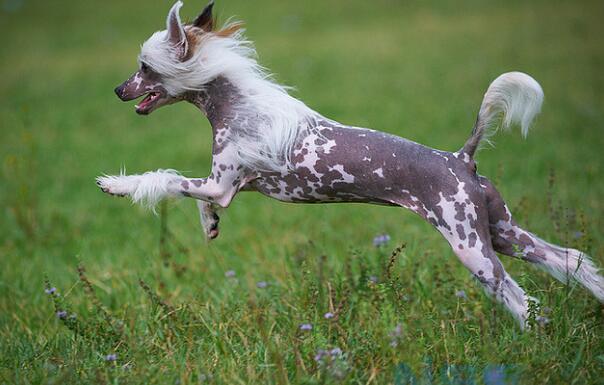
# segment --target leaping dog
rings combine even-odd
[[[479,145],[498,129],[518,124],[526,136],[531,121],[540,110],[543,98],[542,88],[532,77],[520,72],[505,73],[492,82],[486,92],[470,137],[458,152],[449,152],[432,149],[397,136],[369,129],[344,125],[321,115],[287,93],[286,89],[275,82],[256,61],[254,47],[244,38],[242,24],[230,22],[218,29],[212,14],[212,1],[191,24],[182,24],[179,13],[182,4],[179,0],[169,11],[166,30],[155,32],[142,46],[139,58],[140,68],[114,91],[122,101],[128,101],[147,95],[136,107],[136,113],[146,115],[162,106],[188,100],[207,116],[213,131],[212,170],[208,178],[187,178],[172,170],[160,170],[139,175],[101,176],[96,182],[107,194],[130,197],[133,201],[152,206],[164,198],[189,196],[196,199],[205,233],[210,240],[218,235],[217,207],[227,207],[239,191],[256,191],[281,201],[300,203],[358,202],[404,207],[411,210],[432,224],[446,239],[457,256],[489,293],[504,305],[524,328],[527,321],[530,298],[507,273],[497,257],[496,252],[530,262],[546,269],[558,280],[576,279],[604,303],[604,279],[587,255],[577,250],[553,245],[522,229],[514,220],[503,199],[490,181],[477,173],[474,156]]]

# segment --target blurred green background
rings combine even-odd
[[[170,1],[62,1],[0,0],[0,155],[2,163],[0,187],[0,298],[1,378],[6,382],[163,382],[170,377],[186,383],[204,380],[227,383],[306,382],[337,381],[313,362],[313,352],[322,344],[337,344],[348,352],[346,383],[393,382],[396,363],[404,362],[421,369],[427,355],[437,362],[482,365],[497,362],[520,364],[552,382],[596,383],[604,366],[603,308],[581,288],[569,289],[523,263],[505,259],[506,266],[528,291],[554,310],[552,325],[538,333],[520,334],[510,316],[484,296],[438,234],[411,213],[391,208],[349,204],[317,206],[283,204],[252,193],[241,193],[222,216],[220,237],[209,245],[203,239],[194,202],[186,199],[168,206],[168,222],[173,238],[188,248],[162,257],[158,250],[161,218],[121,200],[103,195],[93,182],[96,175],[116,173],[123,166],[131,173],[170,167],[194,177],[209,173],[211,136],[208,122],[193,106],[181,103],[140,118],[131,103],[120,103],[112,90],[135,70],[139,46],[154,31],[163,28]],[[527,72],[540,82],[546,95],[543,110],[526,141],[517,131],[497,135],[495,148],[482,151],[477,157],[479,172],[494,180],[522,225],[550,241],[584,247],[604,266],[604,133],[604,3],[600,1],[330,1],[218,0],[215,7],[222,22],[232,16],[245,21],[248,37],[256,43],[260,60],[283,83],[296,87],[294,95],[328,117],[347,123],[391,132],[439,149],[457,150],[469,136],[482,96],[491,79],[511,69]],[[359,294],[341,321],[346,332],[318,328],[297,347],[296,322],[321,317],[329,302],[322,297],[329,281],[339,288],[362,276],[362,263],[346,279],[343,272],[353,255],[378,270],[390,253],[372,247],[372,237],[385,232],[392,237],[391,246],[406,243],[403,259],[395,263],[411,299],[403,311],[388,301],[378,305]],[[95,314],[90,298],[84,295],[76,268],[82,262],[98,295],[107,308],[128,325],[131,350],[119,354],[135,363],[134,369],[119,372],[101,359],[116,347],[78,337],[61,325],[44,290],[45,275],[80,314]],[[155,314],[136,281],[142,276],[175,306],[199,306],[198,314],[212,307],[234,310],[209,314],[208,330],[222,330],[228,336],[209,337],[192,327],[166,345],[145,339],[155,329],[144,321]],[[255,294],[254,281],[270,280],[274,297],[267,297],[268,334],[245,313]],[[400,321],[407,327],[405,347],[388,348],[388,331]],[[181,11],[183,19],[192,20],[205,4],[188,0]],[[307,269],[320,280],[306,287],[295,275]],[[465,290],[470,298],[461,318],[455,290]],[[227,337],[236,330],[260,342],[250,345]],[[222,274],[233,268],[240,280],[235,289]],[[295,302],[318,291],[318,303]],[[166,348],[146,355],[148,344]],[[217,338],[230,347],[215,349]],[[292,256],[304,254],[301,266]],[[165,352],[188,352],[176,358]]]

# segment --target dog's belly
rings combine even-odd
[[[294,172],[283,175],[266,175],[249,183],[252,189],[261,193],[266,196],[285,202],[302,203],[326,203],[349,202],[376,203],[384,203],[353,192],[348,189],[343,188],[324,186],[320,183],[309,179]]]

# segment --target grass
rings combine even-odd
[[[501,257],[509,272],[550,311],[550,323],[523,334],[505,311],[484,295],[435,230],[407,211],[365,205],[288,205],[250,193],[241,194],[222,216],[220,238],[205,244],[192,200],[168,203],[164,216],[155,216],[124,201],[105,196],[94,186],[94,177],[126,165],[130,173],[169,167],[200,177],[209,171],[211,138],[208,123],[193,107],[182,104],[159,110],[146,119],[134,115],[133,106],[119,103],[111,90],[135,69],[138,46],[153,30],[161,28],[170,2],[126,1],[87,2],[4,0],[0,9],[0,154],[2,162],[0,240],[0,383],[277,383],[407,383],[409,370],[424,381],[431,373],[435,383],[452,383],[459,373],[485,383],[483,374],[497,372],[492,365],[507,365],[505,371],[524,383],[601,384],[604,365],[604,308],[582,288],[564,285],[526,264]],[[494,180],[522,225],[550,241],[586,249],[604,267],[604,156],[604,95],[603,2],[594,1],[427,1],[218,1],[219,14],[246,19],[249,37],[256,41],[261,60],[282,82],[297,86],[296,95],[324,114],[344,122],[381,129],[442,149],[457,150],[468,136],[484,89],[499,73],[519,68],[539,79],[547,95],[544,110],[527,141],[517,133],[497,135],[497,147],[479,153],[479,171]],[[392,242],[378,249],[371,244],[374,235],[389,233]],[[203,4],[188,0],[182,12],[190,20]],[[314,361],[318,351],[339,347],[343,354]],[[167,224],[160,250],[160,220]],[[312,323],[312,331],[299,330],[303,323]],[[53,286],[61,296],[44,294]],[[393,248],[405,246],[391,258]],[[66,310],[63,321],[55,313]],[[455,296],[462,289],[467,298]]]

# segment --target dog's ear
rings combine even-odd
[[[210,0],[210,1],[203,10],[197,17],[192,24],[194,26],[202,29],[207,32],[213,31],[214,27],[214,19],[212,15],[212,11],[214,4],[214,0]]]
[[[179,0],[172,7],[169,12],[167,19],[167,33],[168,31],[167,39],[170,44],[174,47],[177,53],[180,58],[184,58],[187,54],[188,44],[185,32],[179,16],[179,11],[183,3]]]

